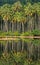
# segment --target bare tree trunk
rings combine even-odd
[[[2,18],[1,20],[1,32],[2,30]]]
[[[40,30],[40,16],[38,16],[38,30]]]
[[[20,32],[20,22],[17,22],[17,31]]]
[[[12,22],[12,33],[14,30],[14,22]]]
[[[8,32],[8,22],[7,21],[3,21],[5,22],[5,29],[6,27],[5,31]]]
[[[22,21],[22,32],[24,32],[24,23]]]
[[[38,20],[37,22],[37,16],[35,14],[35,29],[39,28],[38,27],[38,22],[37,24]]]
[[[12,32],[18,31],[17,30],[17,22],[12,22]]]
[[[27,30],[32,31],[33,30],[33,26],[34,22],[33,24],[33,19],[34,18],[30,17],[28,27],[29,25],[29,29]]]

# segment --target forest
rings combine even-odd
[[[2,5],[6,3],[12,4],[18,1],[19,1],[23,4],[27,4],[25,3],[29,2],[33,4],[34,3],[40,2],[40,0],[0,0],[0,5]]]
[[[19,0],[19,1],[11,5],[10,4],[5,4],[6,5],[0,6],[0,33],[2,35],[2,32],[3,32],[3,35],[8,35],[8,34],[10,35],[13,34],[14,35],[13,32],[15,33],[16,36],[16,34],[18,35],[24,33],[23,35],[25,35],[25,34],[27,35],[27,34],[30,34],[30,35],[33,34],[33,35],[40,35],[40,2],[39,3],[34,3],[33,5],[31,3],[27,3],[26,5],[22,5]],[[18,33],[20,33],[18,34]],[[11,34],[10,34],[11,33]]]
[[[9,1],[8,3],[9,0],[7,1],[8,0],[4,0],[3,4],[1,5],[0,6],[0,38],[2,39],[2,37],[5,38],[6,37],[7,39],[7,36],[13,36],[11,37],[15,36],[13,37],[17,36],[15,37],[20,36],[25,36],[23,37],[30,36],[40,36],[40,1],[38,0],[39,1],[35,0],[18,0],[20,1],[16,0],[18,1],[14,0],[16,1],[13,0],[13,2],[10,0],[11,2],[12,2],[11,5]],[[28,38],[30,39],[26,38],[18,38],[20,37],[16,38],[16,40],[5,40],[0,40],[0,65],[40,65],[40,37],[39,39],[35,38]],[[1,3],[1,0],[0,1]]]

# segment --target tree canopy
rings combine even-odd
[[[3,21],[4,19],[7,19],[7,20],[17,20],[17,21],[21,21],[23,19],[25,20],[26,19],[26,16],[30,15],[31,16],[32,14],[37,12],[38,15],[40,15],[40,2],[39,3],[34,3],[34,4],[28,3],[26,5],[22,5],[20,1],[17,2],[11,5],[10,4],[5,4],[3,6],[0,6],[0,15],[3,18]],[[25,19],[24,18],[25,18]]]

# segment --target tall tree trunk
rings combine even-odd
[[[12,33],[13,31],[13,21],[12,23]]]
[[[6,27],[5,31],[8,32],[8,21],[5,21],[4,19],[5,25],[5,29]]]
[[[39,15],[35,14],[35,29],[38,29],[38,16]]]
[[[40,30],[40,16],[38,16],[38,30]]]
[[[12,22],[12,32],[18,31],[17,30],[17,22]]]
[[[2,18],[1,20],[1,32],[2,30]]]
[[[24,32],[24,23],[22,21],[22,32]]]
[[[17,31],[20,32],[20,26],[18,21],[17,24]]]

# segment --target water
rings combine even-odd
[[[37,65],[37,63],[40,65],[40,39],[15,39],[17,40],[7,41],[0,41],[0,65]]]
[[[40,59],[40,39],[16,39],[18,40],[6,41],[0,41],[0,53],[7,53],[5,52],[9,53],[14,52],[14,53],[23,52],[27,52],[28,56],[27,54],[28,58],[29,58],[33,57],[31,56],[33,55],[37,56],[36,55],[38,56],[39,53],[39,57]],[[37,58],[38,58],[38,57],[37,57]]]

